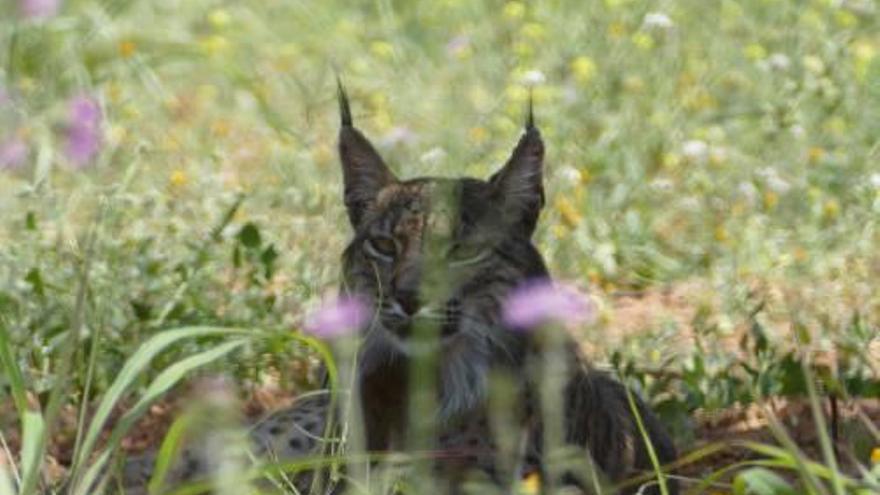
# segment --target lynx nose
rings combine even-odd
[[[408,290],[398,290],[394,297],[395,301],[407,316],[411,317],[417,313],[421,305],[420,305],[416,291]]]

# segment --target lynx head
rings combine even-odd
[[[544,202],[542,179],[544,147],[539,130],[534,125],[530,109],[524,133],[506,163],[490,179],[423,177],[399,180],[364,135],[353,126],[347,98],[340,85],[341,128],[338,140],[344,179],[344,200],[354,235],[343,256],[345,289],[371,300],[375,311],[373,320],[365,329],[362,365],[368,369],[409,357],[423,348],[441,352],[442,382],[458,391],[471,390],[478,395],[489,366],[500,361],[517,362],[525,344],[521,336],[504,328],[499,315],[501,303],[509,290],[527,278],[546,276],[544,263],[530,240]],[[434,327],[430,339],[422,338],[422,327]],[[443,406],[455,409],[465,404],[449,404]],[[451,402],[469,401],[459,397]]]

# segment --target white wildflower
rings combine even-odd
[[[671,180],[664,178],[657,178],[650,182],[650,187],[656,191],[661,192],[667,192],[673,190],[673,184]]]
[[[774,192],[781,194],[788,192],[792,187],[790,183],[779,175],[775,168],[771,167],[766,168],[758,171],[757,174],[763,178],[768,188]]]
[[[705,141],[699,140],[689,140],[683,143],[681,153],[690,161],[697,163],[703,163],[709,158],[709,146]]]
[[[433,165],[437,164],[441,162],[446,158],[447,154],[443,148],[439,147],[433,147],[421,155],[419,159],[422,163]]]
[[[758,190],[756,186],[750,181],[744,181],[739,184],[737,188],[739,193],[746,201],[750,203],[754,203],[757,199],[758,195]]]
[[[782,53],[772,53],[767,60],[767,64],[770,69],[782,72],[787,70],[791,67],[791,62],[790,58],[786,55]]]
[[[880,189],[880,173],[872,173],[869,178],[869,182],[876,188]]]
[[[521,79],[523,84],[530,86],[534,86],[542,84],[546,81],[546,77],[542,71],[536,70],[529,70],[523,74]]]
[[[380,137],[379,142],[380,146],[385,147],[390,147],[402,144],[408,144],[415,141],[415,134],[407,127],[398,126],[392,128],[384,135]]]
[[[680,208],[691,213],[698,212],[702,209],[703,206],[701,201],[697,197],[691,196],[687,196],[682,199],[679,203]]]
[[[661,12],[651,12],[646,14],[643,20],[643,27],[646,29],[669,30],[674,27],[674,23],[670,17],[666,14]]]
[[[568,165],[562,167],[558,170],[557,174],[561,181],[569,185],[579,185],[582,179],[582,175],[580,171],[576,168]]]

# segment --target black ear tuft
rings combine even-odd
[[[490,178],[494,199],[500,208],[505,224],[518,233],[529,236],[533,233],[541,210],[545,202],[543,184],[543,169],[544,147],[540,132],[535,126],[531,113],[526,122],[526,129],[505,165]]]
[[[527,114],[525,125],[525,128],[527,131],[535,128],[534,120],[533,103],[533,92],[530,87],[529,94]]]
[[[340,77],[338,75],[337,78],[338,98],[340,111],[341,125],[344,127],[349,127],[353,126],[350,107],[348,98]]]
[[[396,182],[396,178],[367,138],[357,129],[353,126],[348,98],[340,81],[338,85],[338,91],[341,121],[338,146],[343,171],[344,187],[344,200],[351,224],[356,227],[360,224],[364,213],[374,201],[380,191],[386,186]]]

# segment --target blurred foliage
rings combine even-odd
[[[775,395],[803,394],[801,366],[825,351],[834,356],[817,374],[828,392],[876,397],[880,314],[880,166],[880,10],[874,1],[704,0],[503,1],[364,1],[67,0],[57,15],[37,20],[20,15],[15,1],[0,4],[0,142],[25,142],[27,159],[0,167],[0,307],[27,382],[37,391],[49,390],[71,321],[87,232],[95,231],[82,346],[101,334],[102,344],[94,381],[102,391],[139,343],[162,329],[199,324],[293,330],[305,306],[336,285],[339,254],[348,235],[336,158],[335,73],[340,74],[351,94],[356,121],[401,175],[486,176],[503,161],[518,136],[530,87],[534,92],[537,120],[546,140],[548,202],[535,240],[558,277],[589,282],[608,313],[596,330],[613,336],[614,296],[622,291],[648,293],[700,279],[705,290],[688,294],[688,306],[700,308],[687,328],[656,322],[615,349],[602,348],[618,369],[640,381],[670,417]],[[64,156],[68,101],[85,93],[101,102],[102,152],[83,167]],[[249,347],[219,365],[255,380],[306,355],[279,336]],[[209,343],[196,339],[156,362],[156,369]],[[87,368],[81,351],[74,376],[82,387]],[[669,345],[682,332],[693,333],[688,346]]]

